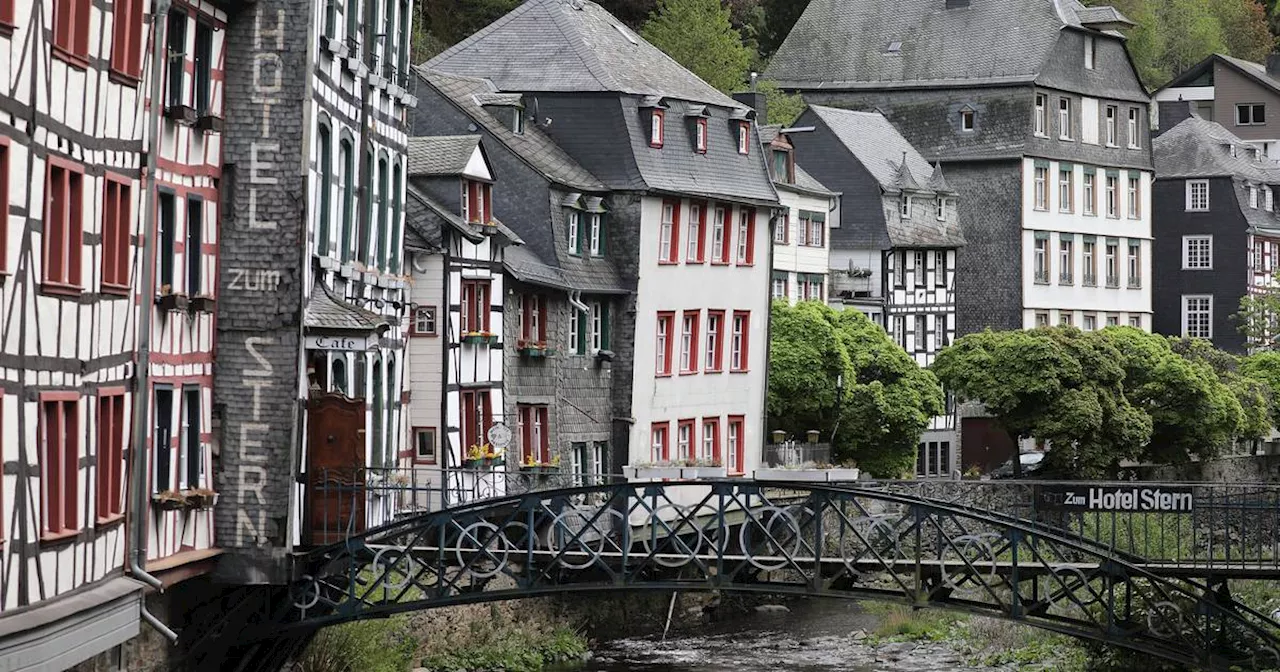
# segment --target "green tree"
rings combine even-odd
[[[1263,350],[1274,350],[1280,343],[1280,330],[1277,319],[1280,314],[1280,283],[1280,269],[1273,275],[1271,284],[1261,291],[1249,293],[1240,299],[1238,311],[1235,318],[1239,332],[1245,337],[1251,347]]]
[[[802,302],[794,307],[776,301],[772,309],[769,384],[767,403],[770,428],[798,436],[809,430],[818,429],[824,438],[833,436],[833,458],[837,461],[855,460],[865,471],[880,477],[897,477],[912,469],[920,434],[927,428],[930,418],[943,412],[943,394],[933,374],[918,367],[912,358],[888,338],[886,332],[857,310],[836,311],[820,302]]]
[[[1209,8],[1218,21],[1227,51],[1230,55],[1250,61],[1259,62],[1264,61],[1274,48],[1276,41],[1271,32],[1264,7],[1255,0],[1215,0],[1209,4]]]
[[[1270,411],[1270,421],[1273,426],[1280,426],[1280,352],[1270,351],[1264,351],[1246,357],[1242,360],[1240,368],[1241,374],[1253,380],[1266,385],[1269,391]]]
[[[730,11],[717,0],[659,0],[658,7],[641,29],[641,36],[715,88],[728,93],[742,86],[753,53],[743,45],[742,37],[730,22]]]
[[[422,17],[426,18],[422,29],[432,35],[447,48],[468,37],[517,7],[523,0],[433,0],[422,4]]]
[[[781,90],[773,80],[761,80],[757,86],[757,90],[765,94],[768,114],[768,122],[772,124],[780,124],[785,127],[794,122],[804,110],[806,105],[802,97],[798,94],[789,94]]]
[[[1156,57],[1154,63],[1167,78],[1176,76],[1212,53],[1227,51],[1221,26],[1205,0],[1161,0],[1157,5],[1155,15],[1164,39],[1163,49]]]
[[[808,6],[810,0],[763,0],[763,6],[766,22],[759,39],[761,54],[766,57],[770,57],[776,52]]]

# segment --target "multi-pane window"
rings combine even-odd
[[[662,147],[664,140],[664,111],[657,109],[651,110],[650,123],[651,121],[650,131],[650,147]]]
[[[1139,117],[1139,108],[1128,108],[1128,144],[1129,148],[1140,148],[1140,138],[1138,134],[1140,126]]]
[[[1096,243],[1090,239],[1083,242],[1082,250],[1083,284],[1087,286],[1096,286]]]
[[[115,0],[113,12],[113,29],[111,63],[112,70],[129,78],[136,79],[140,78],[143,49],[142,38],[143,0]],[[12,3],[4,2],[7,7],[12,8]]]
[[[194,55],[192,60],[194,69],[194,107],[198,116],[205,116],[211,113],[211,100],[213,64],[212,59],[213,27],[203,21],[197,21],[196,26]]]
[[[462,334],[483,333],[488,333],[490,326],[490,280],[464,279],[461,284],[461,322],[460,326]]]
[[[41,472],[42,536],[60,536],[79,529],[78,506],[79,496],[79,431],[78,404],[76,393],[45,393],[40,396],[41,414],[40,418]]]
[[[946,201],[943,197],[939,196],[935,198],[935,215],[937,220],[944,221],[946,217],[945,205]]]
[[[657,326],[655,354],[656,367],[655,372],[657,376],[670,376],[672,371],[674,312],[660,312],[657,318]]]
[[[548,463],[552,461],[550,446],[549,415],[549,406],[543,405],[517,404],[517,418],[521,449],[522,462]]]
[[[773,243],[784,245],[788,243],[789,221],[789,216],[783,213],[778,219],[773,232]]]
[[[894,280],[895,287],[905,287],[906,275],[906,252],[903,250],[898,250],[892,257]]]
[[[660,234],[658,263],[676,263],[678,259],[678,249],[679,245],[678,232],[680,212],[680,204],[676,201],[664,201],[662,208],[662,217],[660,225]]]
[[[808,301],[823,301],[823,296],[824,276],[820,274],[812,274],[806,275],[800,274],[798,276],[800,299]]]
[[[1106,281],[1107,287],[1119,287],[1118,261],[1118,243],[1107,242],[1105,248],[1105,261]]]
[[[1059,208],[1060,212],[1069,213],[1073,211],[1073,177],[1074,171],[1070,168],[1065,168],[1059,170]]]
[[[1128,189],[1127,193],[1128,199],[1127,209],[1129,218],[1137,219],[1140,215],[1140,179],[1136,177],[1128,177]]]
[[[1094,215],[1096,211],[1096,175],[1091,172],[1086,172],[1083,177],[1083,206],[1082,210],[1085,215]]]
[[[81,285],[81,259],[84,203],[83,196],[83,172],[79,167],[51,158],[48,162],[46,209],[42,236],[44,269],[44,281],[47,286],[78,289]]]
[[[350,139],[344,137],[339,144],[339,160],[340,180],[343,192],[341,209],[342,225],[340,244],[340,258],[344,263],[350,261],[352,256],[355,221],[354,201],[355,195],[355,169],[353,149]]]
[[[698,369],[698,334],[700,311],[684,311],[682,318],[680,349],[680,372],[685,373],[695,373]]]
[[[1182,300],[1183,325],[1182,336],[1189,338],[1212,338],[1212,309],[1213,297],[1209,295],[1183,295]]]
[[[690,203],[686,241],[687,245],[686,256],[686,263],[702,263],[705,258],[704,254],[706,218],[706,209],[701,203]]]
[[[585,324],[585,314],[575,308],[570,308],[569,331],[569,346],[570,352],[578,355],[582,355],[586,353],[585,333],[586,329]]]
[[[727,228],[728,210],[723,207],[717,207],[714,211],[712,230],[712,263],[728,264],[729,246],[729,240]]]
[[[602,215],[598,213],[591,213],[588,217],[589,218],[588,233],[589,253],[593,256],[602,256],[603,252],[603,240],[604,236]]]
[[[568,242],[568,253],[578,255],[582,254],[582,236],[583,232],[582,223],[582,214],[576,210],[571,209],[567,211],[566,223]]]
[[[1047,107],[1047,96],[1044,94],[1035,94],[1034,122],[1034,132],[1036,136],[1047,137],[1048,132],[1047,129],[1048,124]]]
[[[896,343],[905,350],[906,348],[906,337],[907,333],[905,316],[901,315],[896,315],[893,319],[891,336]]]
[[[130,182],[110,174],[106,174],[103,212],[101,258],[102,270],[101,280],[104,290],[126,291],[129,287],[129,262],[132,200]]]
[[[1118,108],[1115,106],[1107,106],[1105,112],[1105,127],[1106,135],[1105,137],[1106,145],[1112,147],[1117,146],[1118,124]]]
[[[1250,209],[1257,209],[1259,204],[1258,189],[1255,185],[1249,185],[1247,188],[1249,200]]]
[[[746,372],[748,363],[749,341],[749,313],[744,311],[735,311],[733,315],[732,326],[730,356],[730,370],[734,372]]]
[[[89,53],[89,31],[91,23],[90,17],[92,6],[91,0],[53,0],[53,44],[55,53],[82,65],[87,64]]]
[[[1237,116],[1236,125],[1262,125],[1266,123],[1265,104],[1256,103],[1236,104]]]
[[[1118,180],[1117,176],[1107,175],[1105,183],[1106,216],[1114,218],[1118,217],[1118,188],[1117,184]]]
[[[935,286],[940,287],[946,287],[948,278],[948,255],[946,250],[939,250],[934,253],[935,259]]]
[[[1063,140],[1072,140],[1072,131],[1071,126],[1072,122],[1071,113],[1071,103],[1070,99],[1064,98],[1060,98],[1058,112],[1059,138]]]
[[[976,111],[969,109],[962,109],[960,112],[960,124],[962,132],[971,132],[975,130],[976,126]]]
[[[702,418],[702,435],[701,448],[699,456],[700,459],[709,461],[718,459],[720,454],[719,435],[719,418]]]
[[[435,427],[414,427],[413,432],[413,446],[415,462],[423,464],[436,464],[438,460],[437,453],[437,433]]]
[[[699,153],[706,153],[708,146],[708,121],[704,118],[698,118],[695,124],[695,150]]]
[[[694,455],[694,420],[688,419],[678,421],[677,428],[677,459],[682,461],[693,459]]]
[[[669,444],[668,442],[669,422],[654,422],[651,427],[651,449],[650,460],[654,462],[664,461],[669,459]]]
[[[153,471],[153,492],[161,492],[169,490],[173,487],[172,460],[172,452],[171,448],[173,429],[174,390],[168,386],[156,386],[153,393],[154,405],[154,424],[152,428],[152,440],[151,444]]]
[[[203,446],[200,439],[202,425],[201,420],[202,415],[201,390],[198,386],[183,386],[182,395],[182,406],[179,448],[180,463],[178,472],[179,478],[179,487],[183,489],[204,487],[205,473],[203,454]]]
[[[319,206],[316,214],[319,220],[316,237],[316,245],[317,253],[322,256],[327,254],[330,241],[331,207],[332,179],[332,151],[330,130],[328,124],[322,123],[318,127],[317,140],[319,159]]]
[[[744,467],[742,444],[744,440],[745,426],[745,419],[741,416],[729,416],[727,423],[728,432],[726,447],[725,465],[730,473],[743,473]]]
[[[167,55],[166,64],[167,70],[165,102],[167,107],[178,107],[186,104],[186,93],[184,84],[186,55],[186,31],[188,15],[185,7],[172,7],[168,13],[167,30]]]
[[[1094,331],[1097,327],[1096,315],[1090,313],[1083,314],[1082,327],[1083,331]]]
[[[754,263],[754,244],[755,218],[756,212],[754,208],[745,208],[740,208],[737,234],[738,238],[737,255],[737,265],[750,265]]]
[[[1044,167],[1036,167],[1034,170],[1034,208],[1037,210],[1048,210],[1047,193],[1047,179],[1048,169]]]
[[[412,327],[412,335],[434,336],[438,334],[437,319],[437,306],[419,306],[414,309]]]
[[[546,298],[542,295],[523,294],[521,298],[521,309],[519,313],[519,330],[521,340],[532,343],[541,343],[546,341]]]
[[[928,334],[927,325],[927,315],[916,315],[913,320],[914,324],[913,335],[913,346],[915,352],[923,352],[927,351],[927,338]]]
[[[924,287],[927,281],[927,255],[923,250],[918,250],[913,253],[913,279],[915,288]]]
[[[1047,283],[1049,279],[1048,262],[1048,245],[1049,241],[1045,238],[1037,238],[1034,243],[1034,281],[1040,283]]]
[[[609,306],[608,302],[594,301],[590,305],[590,345],[592,353],[610,349]]]
[[[157,255],[157,287],[159,294],[166,295],[174,292],[177,218],[177,206],[175,194],[164,192],[159,194],[158,200],[159,204]]]
[[[1183,270],[1195,270],[1212,269],[1212,245],[1213,239],[1212,235],[1183,236]]]
[[[1209,180],[1188,180],[1186,183],[1186,205],[1185,209],[1188,211],[1209,211]]]
[[[96,476],[97,518],[102,520],[120,515],[123,511],[122,485],[123,481],[123,445],[125,433],[125,392],[121,389],[113,391],[100,390],[98,398],[98,416]]]
[[[903,194],[900,199],[899,203],[900,205],[900,216],[905,219],[909,219],[911,217],[912,201],[911,196]]]
[[[6,142],[0,141],[0,273],[4,272],[8,266],[7,258],[8,246],[7,242],[9,225],[9,187],[10,177],[9,146]]]
[[[785,272],[774,272],[772,279],[772,298],[777,299],[788,299],[788,274]]]
[[[492,185],[474,180],[464,180],[462,185],[463,193],[463,203],[462,214],[465,220],[472,223],[487,224],[492,220]],[[382,193],[385,193],[385,179]]]
[[[723,354],[723,326],[726,312],[709,310],[707,317],[705,342],[706,340],[704,370],[708,372],[722,372]]]
[[[1059,239],[1059,246],[1060,258],[1059,263],[1061,284],[1069,285],[1073,283],[1074,255],[1074,241],[1069,239]]]
[[[789,151],[776,149],[772,151],[773,159],[774,178],[779,181],[789,183],[793,182],[791,174],[791,154]]]
[[[461,434],[463,449],[466,450],[473,446],[480,446],[486,444],[488,431],[493,424],[490,395],[488,390],[463,390],[461,397]]]
[[[749,154],[750,140],[750,133],[749,122],[741,121],[738,125],[738,153],[744,155]]]
[[[1127,285],[1132,288],[1136,288],[1141,286],[1141,260],[1140,245],[1139,241],[1133,240],[1128,241],[1127,266]]]

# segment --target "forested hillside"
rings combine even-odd
[[[601,5],[705,79],[724,90],[738,87],[750,70],[762,70],[810,1],[806,0],[597,0]],[[1129,33],[1132,55],[1147,87],[1154,88],[1211,53],[1221,52],[1249,60],[1262,61],[1275,47],[1280,28],[1280,0],[1085,0],[1086,4],[1108,4],[1116,7],[1139,25]],[[420,62],[464,38],[519,5],[522,0],[432,0],[418,3],[419,19],[415,28],[415,62]]]

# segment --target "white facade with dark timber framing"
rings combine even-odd
[[[806,300],[825,302],[830,292],[829,273],[830,269],[829,226],[840,221],[840,195],[829,190],[796,163],[794,146],[790,142],[790,134],[808,132],[803,128],[784,128],[776,125],[760,126],[761,140],[784,213],[773,225],[771,296],[774,300],[786,300],[792,304]]]

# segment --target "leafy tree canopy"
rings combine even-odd
[[[753,54],[743,43],[741,34],[730,23],[730,11],[721,4],[720,0],[659,0],[657,8],[641,29],[641,36],[708,83],[721,91],[729,92],[742,87]]]
[[[1270,404],[1270,420],[1272,425],[1280,427],[1280,352],[1272,351],[1264,351],[1249,356],[1243,359],[1240,368],[1241,373],[1248,378],[1259,382],[1267,386]]]
[[[793,307],[780,300],[772,308],[769,385],[767,403],[770,428],[798,436],[809,430],[819,430],[824,439],[833,436],[833,458],[837,461],[855,460],[863,469],[878,477],[897,477],[912,469],[918,440],[932,417],[943,412],[943,394],[934,375],[921,369],[882,329],[857,310],[836,311],[820,302],[802,302]]]

